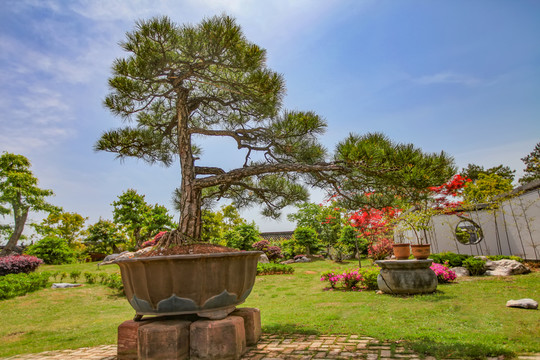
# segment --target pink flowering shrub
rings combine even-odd
[[[24,255],[9,255],[11,256],[0,257],[0,276],[4,276],[9,274],[28,273],[35,271],[39,265],[43,264],[43,260],[38,258],[34,256]]]
[[[435,273],[437,276],[439,284],[440,283],[448,283],[453,281],[456,279],[456,275],[454,271],[450,270],[447,266],[437,263],[433,263],[430,267]]]
[[[337,289],[349,291],[359,291],[367,289],[372,290],[377,289],[377,277],[379,273],[379,268],[361,268],[359,269],[345,269],[342,274],[337,274],[333,271],[327,271],[321,274],[321,281],[328,281],[330,284],[330,289],[333,290]]]

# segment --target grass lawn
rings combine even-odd
[[[328,333],[361,334],[382,340],[401,341],[415,351],[440,357],[472,358],[529,352],[540,352],[540,311],[506,308],[505,304],[508,299],[532,298],[538,301],[540,297],[540,272],[511,277],[492,277],[466,278],[455,284],[440,285],[434,294],[405,297],[378,295],[373,291],[357,292],[323,291],[327,284],[319,280],[321,271],[354,267],[355,263],[336,264],[329,261],[319,261],[294,265],[295,274],[261,276],[257,278],[254,290],[243,306],[260,308],[261,312],[263,331],[274,333],[298,333],[321,334]],[[86,285],[82,287],[67,289],[45,289],[17,298],[0,301],[0,316],[2,323],[0,330],[0,356],[84,347],[116,343],[117,325],[133,317],[134,311],[122,295],[102,285]],[[96,263],[55,266],[42,266],[39,271],[97,271]],[[118,272],[118,266],[105,266],[99,271]]]

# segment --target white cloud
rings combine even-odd
[[[435,74],[423,76],[418,78],[414,78],[413,81],[420,84],[424,85],[445,84],[458,84],[468,86],[474,86],[482,84],[484,82],[480,79],[472,76],[450,72],[443,72]]]

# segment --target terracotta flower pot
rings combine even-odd
[[[430,253],[430,244],[421,244],[419,245],[411,245],[411,250],[414,257],[419,260],[427,259],[429,257]]]
[[[395,256],[397,260],[406,260],[409,258],[410,254],[410,244],[393,244],[393,251]]]
[[[125,293],[128,300],[136,312],[136,320],[140,320],[143,315],[164,315],[195,314],[212,319],[223,319],[248,297],[254,285],[257,268],[257,263],[261,253],[257,251],[244,251],[239,252],[162,256],[125,259],[116,261],[120,268]]]

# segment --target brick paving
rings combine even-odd
[[[419,356],[407,350],[395,343],[381,343],[372,338],[355,335],[280,335],[264,334],[256,346],[248,347],[246,354],[241,358],[245,360],[322,360],[326,359],[339,360],[361,359],[368,360],[420,360]],[[44,352],[36,354],[19,355],[2,359],[6,360],[116,360],[116,344],[96,347],[68,350]],[[530,354],[517,357],[521,360],[540,360],[540,354]],[[431,357],[425,357],[424,360],[436,360]],[[499,358],[490,358],[495,360]]]

